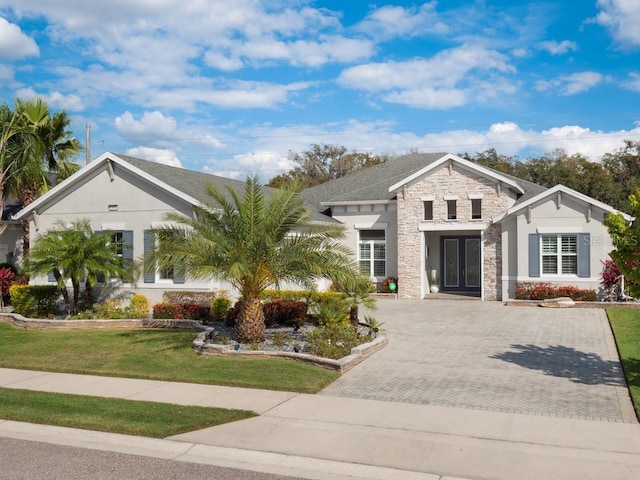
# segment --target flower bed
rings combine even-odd
[[[516,300],[543,300],[562,297],[568,297],[575,301],[597,301],[597,291],[590,289],[580,289],[574,286],[563,286],[553,285],[549,283],[522,282],[517,284],[515,294]]]

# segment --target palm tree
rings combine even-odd
[[[345,232],[341,225],[312,223],[298,193],[291,190],[274,190],[268,200],[262,186],[255,177],[247,179],[243,196],[227,186],[227,195],[210,185],[207,192],[214,202],[197,209],[194,218],[178,214],[168,214],[167,220],[173,222],[172,235],[165,235],[152,254],[146,258],[145,269],[149,271],[180,265],[187,277],[195,279],[214,278],[231,283],[240,293],[239,314],[236,323],[236,337],[240,342],[255,342],[264,339],[265,323],[260,297],[267,288],[278,287],[283,282],[291,282],[312,289],[317,278],[329,278],[342,280],[355,271],[351,252],[338,242]]]
[[[32,151],[32,157],[21,174],[15,177],[11,183],[11,193],[15,195],[23,208],[31,204],[34,200],[52,187],[51,175],[56,174],[59,180],[63,180],[77,171],[81,167],[70,160],[84,149],[75,137],[70,137],[71,133],[69,129],[72,120],[64,110],[48,116],[48,120],[36,127],[35,131],[39,141],[39,148]],[[29,220],[24,220],[23,225],[23,253],[25,257],[29,249]]]
[[[376,291],[375,287],[370,280],[366,276],[358,275],[346,279],[343,283],[337,284],[334,287],[336,290],[345,294],[347,298],[347,303],[349,307],[349,317],[351,324],[357,333],[359,318],[359,306],[364,306],[365,308],[372,309],[375,307],[376,299],[370,295]]]
[[[28,274],[39,275],[47,275],[52,272],[62,292],[69,312],[77,312],[80,301],[81,284],[83,280],[87,299],[91,299],[93,288],[96,284],[99,276],[106,278],[121,278],[132,280],[132,272],[123,265],[121,259],[111,243],[111,235],[107,232],[96,232],[91,229],[89,220],[85,219],[75,221],[67,225],[58,221],[53,229],[37,237],[35,244],[30,250],[25,263],[25,270]],[[73,303],[66,294],[66,282],[70,280],[73,288]]]
[[[12,189],[11,184],[23,174],[33,175],[33,161],[42,151],[42,143],[37,134],[37,129],[49,121],[49,112],[47,104],[39,98],[26,101],[15,99],[15,111],[4,105],[0,105],[0,212],[3,211],[7,195]],[[0,229],[0,234],[5,230],[6,226],[2,225]]]

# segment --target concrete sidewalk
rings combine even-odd
[[[258,417],[159,440],[5,421],[0,423],[0,436],[78,446],[192,462],[213,464],[288,475],[300,478],[336,479],[351,478],[387,479],[393,478],[435,480],[448,478],[523,480],[550,478],[557,480],[592,479],[634,480],[640,477],[640,425],[636,424],[517,414],[427,405],[402,404],[390,402],[224,387],[4,369],[0,369],[0,386],[6,387],[175,403],[249,409],[261,413]]]

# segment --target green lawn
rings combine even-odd
[[[149,437],[160,438],[256,416],[253,412],[218,408],[187,406],[159,403],[52,393],[0,388],[0,418],[10,420],[69,427]]]
[[[623,367],[634,405],[636,411],[636,415],[640,418],[640,310],[625,309],[617,308],[606,309],[612,328],[620,355]]]
[[[0,322],[0,367],[147,379],[258,388],[309,393],[315,393],[336,379],[340,374],[325,369],[287,360],[203,357],[195,354],[190,348],[196,333],[191,331],[162,329],[45,331],[24,329]]]

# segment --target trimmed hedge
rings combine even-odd
[[[48,285],[12,285],[9,291],[14,312],[29,318],[47,318],[56,314],[57,306],[57,302],[60,296],[60,291],[58,286]]]
[[[306,323],[307,315],[307,303],[300,301],[275,299],[270,302],[264,304],[263,309],[266,326],[276,325],[289,326],[298,328],[302,326]]]
[[[546,283],[525,282],[516,284],[515,298],[521,300],[542,300],[563,297],[568,297],[575,301],[597,301],[597,291],[589,289],[580,289],[574,286],[559,286]]]

